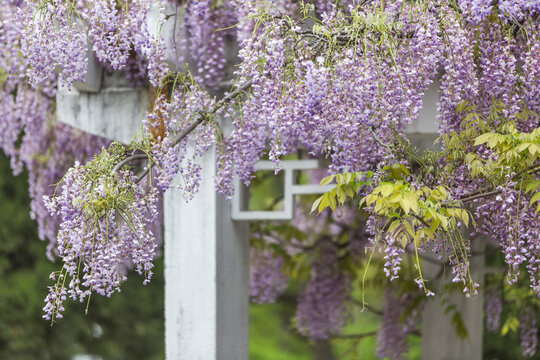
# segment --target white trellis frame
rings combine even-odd
[[[248,283],[249,265],[248,220],[275,219],[291,219],[293,215],[293,199],[295,194],[321,193],[329,188],[293,184],[293,170],[318,168],[318,161],[299,161],[285,162],[285,209],[280,212],[251,212],[242,208],[241,196],[235,197],[232,206],[214,192],[214,178],[216,174],[215,152],[211,149],[202,160],[203,170],[199,193],[187,204],[178,190],[170,189],[165,196],[165,344],[167,360],[247,360],[249,356],[249,322]],[[87,83],[76,86],[73,91],[61,90],[57,93],[58,120],[93,134],[128,143],[138,129],[148,107],[148,90],[143,88],[135,89],[128,86],[125,80],[117,76],[106,76],[98,66],[90,66]],[[478,360],[482,358],[483,294],[471,301],[452,296],[448,300],[461,312],[469,331],[469,340],[461,340],[456,336],[453,326],[439,299],[431,300],[423,311],[422,358],[426,360],[466,359]],[[431,146],[437,134],[436,121],[439,83],[435,82],[426,93],[419,120],[409,127],[410,138],[419,146]],[[471,267],[479,282],[483,284],[484,259],[482,255],[473,259]],[[272,163],[260,162],[257,170],[272,169]],[[164,34],[171,30],[173,15],[164,28]],[[174,51],[169,51],[168,62],[174,62]],[[430,272],[429,263],[425,269]],[[432,267],[431,273],[438,270]]]
[[[232,216],[233,220],[242,221],[270,220],[291,220],[294,216],[295,195],[320,194],[329,191],[334,187],[330,184],[325,186],[309,184],[294,184],[294,171],[318,169],[320,166],[318,160],[286,160],[281,162],[282,168],[284,175],[284,196],[283,201],[284,203],[283,210],[275,211],[255,211],[244,208],[246,198],[241,183],[237,180],[235,183],[236,192],[232,200]],[[273,170],[275,165],[272,161],[260,161],[256,164],[255,171],[266,170]]]

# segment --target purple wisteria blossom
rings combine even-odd
[[[252,248],[250,251],[250,296],[251,300],[259,304],[275,302],[278,297],[287,289],[288,279],[282,270],[283,264],[283,257],[273,254],[271,251]]]
[[[407,339],[408,332],[414,329],[413,323],[406,322],[402,317],[404,311],[407,304],[407,297],[400,297],[395,286],[389,286],[385,292],[382,319],[377,335],[377,356],[380,358],[387,358],[393,360],[403,359],[408,351],[409,347]]]
[[[338,334],[346,322],[348,311],[348,306],[347,302],[349,295],[351,282],[351,278],[340,270],[337,265],[337,254],[335,248],[330,246],[322,250],[323,254],[313,265],[311,277],[304,292],[300,296],[296,315],[297,319],[297,326],[300,333],[314,340],[324,340],[329,338],[333,334]]]
[[[524,358],[529,358],[535,355],[537,348],[538,334],[538,330],[536,324],[536,313],[531,307],[527,307],[520,318],[520,334],[521,342],[522,354]]]
[[[489,332],[495,333],[499,330],[500,326],[500,318],[503,306],[501,297],[498,289],[491,289],[485,293],[486,301],[485,307],[486,319],[486,326]]]

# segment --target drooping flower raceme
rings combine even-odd
[[[88,63],[87,54],[87,40],[79,22],[76,18],[71,5],[67,2],[62,0],[55,0],[43,7],[38,1],[31,2],[28,9],[23,13],[19,13],[20,23],[27,24],[22,28],[21,41],[21,50],[30,65],[27,71],[29,81],[35,88],[54,76],[56,68],[60,67],[60,79],[68,86],[74,82],[84,80],[87,70]]]
[[[488,331],[494,333],[498,331],[500,327],[500,318],[502,310],[502,300],[499,293],[495,289],[491,289],[486,292],[486,301],[485,310],[487,319],[486,320],[486,324]]]
[[[66,294],[73,299],[81,301],[89,297],[92,291],[104,296],[109,296],[120,288],[121,283],[126,280],[123,266],[125,262],[132,263],[136,271],[144,277],[144,283],[148,282],[152,276],[153,260],[156,246],[155,239],[148,226],[157,218],[157,197],[155,192],[147,192],[144,186],[136,184],[134,175],[128,170],[114,171],[113,164],[114,153],[104,152],[85,167],[77,163],[68,172],[53,197],[45,197],[45,203],[51,214],[63,216],[58,236],[58,254],[65,263],[59,273],[51,276],[57,280],[56,285],[50,287],[50,292],[46,300],[45,318],[50,319],[61,317],[61,303]]]
[[[252,248],[250,251],[250,296],[251,300],[257,303],[272,303],[286,290],[288,283],[288,279],[283,272],[282,268],[283,264],[283,258],[267,250],[261,250]]]
[[[311,277],[305,290],[300,296],[296,315],[297,317],[297,326],[301,334],[308,336],[314,340],[324,340],[329,338],[333,334],[337,334],[344,325],[347,319],[348,308],[347,301],[349,294],[351,282],[351,278],[340,270],[337,265],[337,252],[335,248],[329,245],[320,250],[324,253],[313,266]]]
[[[536,313],[532,308],[528,307],[523,313],[520,319],[520,334],[521,342],[522,354],[524,358],[529,358],[533,356],[536,352],[538,337],[538,330],[536,326]]]
[[[394,360],[398,360],[404,357],[408,350],[407,334],[405,324],[401,318],[406,304],[400,298],[395,287],[391,286],[385,291],[384,304],[382,318],[382,322],[379,328],[377,336],[377,356],[381,358],[388,358]]]

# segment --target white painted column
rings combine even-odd
[[[169,189],[165,195],[165,334],[166,358],[170,360],[247,360],[249,356],[249,257],[248,224],[244,222],[236,222],[231,219],[230,203],[215,193],[214,177],[216,164],[214,151],[210,151],[204,156],[200,190],[193,200],[186,204],[179,189]]]
[[[471,241],[471,250],[475,255],[471,257],[470,264],[471,274],[474,280],[480,284],[480,290],[477,296],[468,300],[461,291],[447,291],[444,297],[444,304],[441,304],[441,293],[428,301],[422,313],[422,360],[481,360],[483,356],[483,336],[484,288],[485,266],[484,243],[483,239],[478,238]],[[457,334],[452,319],[456,312],[460,314],[468,334],[468,338],[462,340]],[[424,270],[427,277],[435,277],[441,270],[441,266],[424,261]],[[446,275],[447,286],[453,277],[447,264]],[[429,282],[431,287],[441,289],[442,279],[435,283]],[[455,307],[447,311],[450,305]]]

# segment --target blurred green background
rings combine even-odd
[[[163,277],[163,262],[161,258],[156,261],[156,271],[151,283],[146,287],[142,285],[142,279],[135,274],[130,274],[120,294],[115,294],[109,299],[98,296],[92,297],[88,316],[83,313],[86,305],[67,301],[67,308],[63,319],[53,326],[41,317],[50,273],[59,269],[60,263],[51,263],[45,255],[46,243],[38,239],[35,223],[29,218],[29,203],[26,174],[13,178],[7,158],[0,154],[0,277],[0,359],[19,360],[51,359],[56,360],[94,359],[115,360],[133,359],[151,360],[164,358]],[[290,289],[276,304],[250,306],[250,360],[292,360],[375,359],[376,338],[372,336],[356,340],[334,340],[330,342],[311,343],[297,334],[291,325],[296,306],[296,292]],[[484,336],[485,359],[521,359],[518,334],[512,333],[503,338],[500,334],[488,334]],[[363,313],[353,312],[357,321],[346,328],[346,333],[362,333],[375,331],[379,323],[379,316],[372,313]],[[410,341],[411,346],[410,359],[420,359],[420,338],[411,336]],[[369,291],[368,302],[382,308],[382,291]],[[76,356],[82,354],[94,356]]]

